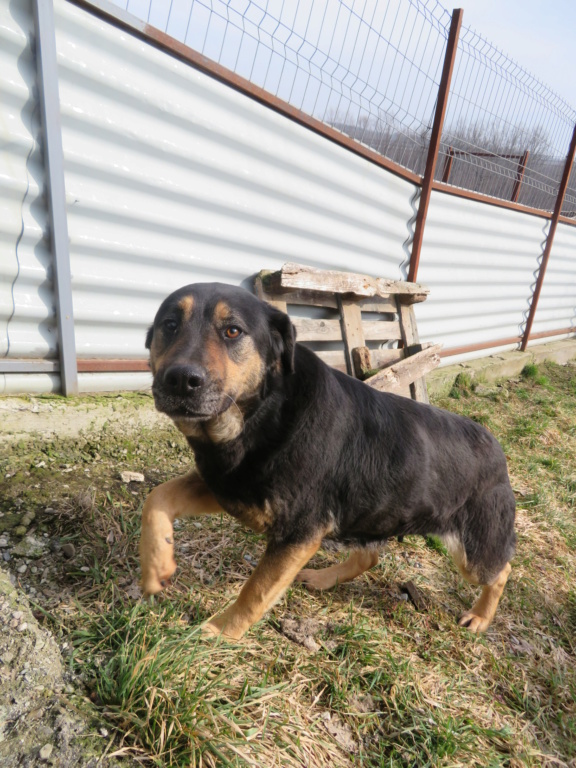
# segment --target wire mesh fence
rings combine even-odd
[[[323,0],[198,0],[112,0],[116,4],[295,107],[416,174],[424,173],[451,14],[435,0]],[[553,210],[576,115],[567,103],[471,29],[462,28],[435,179],[471,191],[547,211]],[[576,218],[576,174],[572,174],[562,213]]]
[[[557,95],[475,32],[463,26],[460,34],[458,52],[442,139],[436,179],[466,189],[548,211],[553,209],[576,117],[574,110]],[[574,192],[565,198],[564,213],[574,212]]]

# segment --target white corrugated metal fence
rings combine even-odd
[[[344,269],[399,279],[409,253],[417,187],[116,26],[65,0],[53,0],[76,349],[79,359],[143,359],[145,331],[163,297],[174,288],[194,281],[213,280],[241,284],[257,271],[294,261],[322,268]],[[58,377],[49,368],[58,356],[52,283],[54,264],[47,239],[47,212],[43,194],[46,173],[41,158],[34,57],[32,1],[0,0],[0,139],[0,391],[57,389]],[[548,224],[546,219],[436,192],[432,196],[418,279],[431,287],[431,299],[416,309],[422,337],[451,347],[519,335]],[[575,324],[576,308],[576,227],[560,225],[535,327],[536,332]],[[81,391],[145,386],[150,378],[144,373],[80,373]],[[28,372],[9,371],[8,362],[28,362]]]

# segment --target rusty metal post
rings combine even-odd
[[[517,170],[517,178],[514,185],[512,192],[511,199],[512,202],[517,203],[518,201],[521,186],[525,172],[530,152],[529,150],[526,150],[519,163]]]
[[[453,10],[442,73],[438,94],[427,159],[422,185],[422,191],[416,221],[408,275],[408,282],[415,282],[417,275],[425,225],[439,152],[441,136],[445,117],[450,86],[456,55],[459,35],[463,14],[462,8]]]
[[[445,159],[444,167],[443,171],[442,180],[443,183],[448,183],[450,176],[453,163],[454,159],[454,150],[451,145],[449,148],[448,154]]]
[[[525,351],[528,343],[542,288],[547,267],[556,231],[571,173],[576,153],[576,124],[574,128],[560,184],[548,234],[532,300],[528,317],[521,345],[521,351]]]

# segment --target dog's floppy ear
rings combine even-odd
[[[147,332],[146,337],[145,346],[148,351],[151,347],[154,327],[150,326]]]
[[[269,307],[270,315],[270,322],[272,346],[272,352],[275,360],[280,359],[284,373],[289,374],[294,372],[294,359],[296,335],[296,331],[288,315],[273,307]]]

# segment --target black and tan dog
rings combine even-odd
[[[295,342],[295,332],[288,316],[237,287],[214,283],[188,285],[169,296],[162,304],[147,337],[156,407],[171,417],[190,443],[196,462],[195,471],[154,488],[144,504],[140,548],[144,592],[150,594],[160,591],[174,572],[173,521],[177,518],[225,511],[267,538],[267,549],[233,605],[204,625],[207,632],[238,639],[275,603],[294,580],[321,590],[352,579],[378,562],[378,551],[390,537],[407,534],[440,535],[467,581],[483,586],[481,596],[459,623],[476,632],[486,630],[492,619],[511,569],[509,563],[514,551],[515,502],[502,449],[491,433],[471,420],[392,394],[381,393],[325,365],[313,352]],[[302,569],[319,548],[338,545],[352,550],[346,562],[321,570]]]

